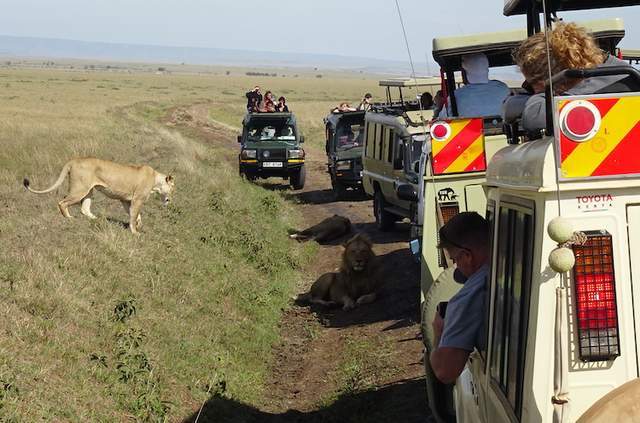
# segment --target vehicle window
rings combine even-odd
[[[387,132],[387,162],[392,163],[393,159],[395,146],[394,145],[395,143],[394,132],[392,129],[388,129]]]
[[[257,141],[274,140],[293,141],[296,139],[294,126],[283,120],[282,121],[266,122],[251,122],[247,128],[249,141]]]
[[[385,129],[383,125],[379,125],[379,131],[377,134],[377,142],[376,157],[378,160],[382,160],[384,141],[384,129]]]
[[[377,158],[377,152],[379,148],[379,144],[378,131],[380,126],[379,124],[375,124],[372,133],[372,137],[370,141],[373,145],[373,149],[372,158]]]
[[[336,142],[336,150],[348,150],[362,145],[362,126],[359,124],[346,124],[339,127],[337,131]]]
[[[419,175],[420,167],[420,161],[422,153],[423,145],[426,140],[426,136],[423,134],[418,134],[416,135],[412,135],[411,138],[405,141],[404,156],[403,158],[404,162],[405,173],[414,176],[417,183],[417,178]]]
[[[366,140],[365,151],[365,155],[368,157],[373,157],[373,151],[374,147],[373,138],[373,134],[375,127],[373,124],[373,128],[371,123],[366,122],[365,125]]]
[[[522,388],[525,364],[524,364],[528,322],[528,303],[531,283],[533,232],[533,212],[530,208],[502,203],[497,216],[498,229],[497,244],[497,259],[495,265],[495,281],[493,327],[493,338],[491,347],[490,374],[511,406],[516,416],[520,417],[522,406]]]

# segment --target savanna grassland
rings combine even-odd
[[[219,147],[189,138],[162,122],[173,107],[196,103],[211,103],[210,118],[238,127],[244,111],[244,92],[256,83],[286,97],[310,144],[322,145],[323,117],[331,106],[344,99],[356,103],[366,90],[381,96],[375,80],[349,77],[246,77],[237,72],[203,75],[128,73],[0,68],[0,341],[0,421],[181,421],[217,392],[248,404],[260,401],[272,345],[278,340],[278,321],[317,247],[288,242],[287,230],[299,223],[300,215],[279,193],[242,181]],[[124,226],[127,216],[119,203],[96,194],[92,211],[101,218],[91,222],[72,207],[73,221],[62,218],[56,204],[66,192],[66,187],[45,195],[28,194],[21,185],[26,175],[37,190],[51,185],[68,159],[75,156],[93,156],[125,163],[146,163],[161,172],[175,175],[177,191],[166,209],[153,197],[142,207],[143,234],[135,238]]]

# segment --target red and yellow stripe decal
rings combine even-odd
[[[590,99],[586,100],[597,108],[601,117],[600,127],[594,136],[583,142],[575,141],[569,138],[560,130],[560,138],[559,149],[561,161],[560,171],[563,178],[582,178],[596,176],[610,176],[634,174],[640,174],[640,97],[631,97]],[[572,100],[563,100],[558,102],[558,112],[562,111]]]
[[[461,119],[438,121],[432,123],[431,145],[432,149],[432,166],[434,175],[486,171],[484,140],[483,119],[475,118],[473,119]],[[444,125],[448,130],[445,136],[441,136],[445,132],[437,125]]]

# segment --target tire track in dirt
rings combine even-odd
[[[385,284],[378,301],[349,312],[294,306],[284,312],[280,324],[281,342],[274,347],[264,398],[259,409],[214,398],[206,404],[198,421],[281,422],[331,422],[370,421],[423,422],[428,420],[422,360],[422,343],[419,337],[419,267],[412,259],[407,248],[409,225],[400,223],[390,232],[383,233],[376,229],[370,201],[356,195],[347,201],[335,201],[326,170],[324,151],[307,145],[307,177],[305,189],[292,191],[271,180],[258,183],[268,189],[282,189],[282,195],[300,209],[307,227],[336,213],[350,218],[355,231],[367,233],[374,243],[374,250],[384,263]],[[237,152],[235,137],[239,129],[210,120],[208,110],[213,105],[204,103],[174,109],[164,118],[170,126],[190,127],[191,134],[204,141],[228,148],[229,154],[223,157],[235,163]],[[385,351],[382,362],[365,367],[374,374],[364,374],[362,383],[348,389],[341,385],[339,369],[346,359],[349,343],[361,341]],[[344,239],[329,245],[323,245],[316,259],[305,271],[305,280],[300,282],[300,292],[305,291],[320,274],[335,269],[339,263]],[[373,361],[381,351],[372,350]]]

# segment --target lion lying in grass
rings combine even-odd
[[[163,196],[163,205],[169,204],[171,194],[175,187],[173,177],[164,175],[145,165],[141,166],[124,165],[94,158],[79,158],[71,160],[65,164],[56,182],[50,188],[40,191],[35,190],[30,187],[30,181],[25,177],[24,186],[31,192],[38,194],[48,193],[58,188],[69,175],[69,193],[58,204],[59,209],[64,217],[71,218],[67,207],[81,202],[81,212],[86,216],[93,219],[97,217],[91,213],[91,198],[94,188],[109,197],[121,201],[125,209],[129,214],[129,226],[132,233],[137,234],[141,224],[141,207],[151,194],[155,192]]]
[[[324,274],[314,282],[309,292],[298,296],[297,300],[301,302],[331,306],[341,305],[344,310],[350,310],[359,305],[374,302],[377,296],[376,290],[382,285],[380,266],[372,249],[372,243],[365,234],[357,234],[345,243],[340,267],[338,271]]]
[[[351,223],[349,219],[345,217],[337,215],[327,218],[315,225],[302,231],[296,231],[290,235],[290,238],[295,239],[302,242],[307,241],[314,240],[320,243],[331,241],[351,232]]]

